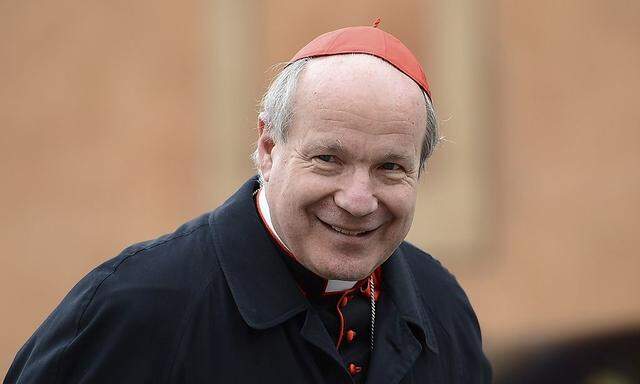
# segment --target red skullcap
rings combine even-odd
[[[369,54],[383,59],[401,71],[415,81],[427,94],[431,100],[431,92],[424,72],[420,64],[414,55],[401,41],[392,35],[378,28],[379,19],[375,20],[373,27],[364,26],[348,27],[329,32],[319,36],[310,42],[294,55],[290,63],[305,58],[353,53],[360,53]]]

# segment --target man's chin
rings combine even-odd
[[[325,279],[333,280],[356,281],[362,280],[370,275],[376,266],[369,263],[354,263],[343,263],[341,264],[337,263],[334,265],[326,265],[318,266],[314,272]]]

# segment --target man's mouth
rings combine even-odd
[[[338,233],[346,236],[357,237],[363,237],[375,231],[377,228],[370,230],[364,230],[366,229],[358,230],[352,230],[329,224],[319,219],[320,222],[326,227]]]

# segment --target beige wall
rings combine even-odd
[[[4,374],[19,347],[76,282],[87,272],[102,261],[115,255],[129,243],[157,236],[216,202],[212,196],[217,175],[202,140],[213,130],[208,113],[212,75],[208,26],[204,22],[202,5],[192,2],[159,3],[152,1],[63,1],[59,2],[0,2],[0,98],[0,172],[3,181],[0,190],[0,245],[0,300],[2,311],[0,333],[0,371]]]
[[[381,15],[381,27],[403,40],[423,62],[432,84],[446,142],[437,152],[421,187],[418,209],[410,238],[440,258],[458,277],[467,290],[480,317],[488,349],[498,363],[509,348],[613,328],[640,324],[638,233],[640,206],[640,111],[634,92],[640,85],[640,3],[629,1],[493,1],[440,0],[292,2],[256,1],[108,2],[68,0],[54,3],[0,2],[0,119],[1,223],[0,286],[0,372],[5,372],[15,352],[82,275],[132,242],[158,236],[201,212],[212,209],[252,173],[249,157],[255,137],[255,105],[275,63],[284,61],[315,35],[341,26],[367,24]]]
[[[640,3],[628,1],[578,1],[566,2],[544,1],[517,3],[502,0],[496,4],[495,49],[491,54],[496,100],[493,150],[497,214],[495,256],[481,278],[472,272],[464,275],[475,299],[489,340],[497,346],[509,343],[534,343],[549,337],[564,337],[631,325],[640,327],[640,285],[638,277],[640,266],[638,231],[640,224],[640,117],[636,94],[640,81]]]

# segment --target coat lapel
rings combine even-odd
[[[243,318],[248,325],[256,329],[266,329],[282,323],[308,308],[308,303],[301,293],[283,261],[278,249],[269,236],[258,216],[253,196],[259,186],[257,178],[252,178],[210,216],[210,224],[213,229],[214,244],[222,270],[227,281],[233,297]]]
[[[333,360],[341,367],[344,367],[344,364],[333,341],[326,330],[326,329],[319,317],[314,311],[307,311],[305,322],[300,332],[301,335],[305,340],[321,350]]]
[[[367,384],[394,384],[400,382],[407,374],[417,359],[423,351],[427,350],[434,355],[438,353],[438,347],[428,314],[419,296],[411,270],[400,247],[383,265],[383,294],[381,298],[379,315],[376,321],[376,334],[374,348],[367,380]]]
[[[381,316],[375,341],[373,354],[370,363],[370,368],[367,377],[367,384],[393,384],[397,383],[405,376],[416,360],[422,351],[423,347],[418,338],[412,331],[408,323],[399,314],[393,302],[383,297],[380,301],[385,300],[385,309],[387,313],[383,316]]]

